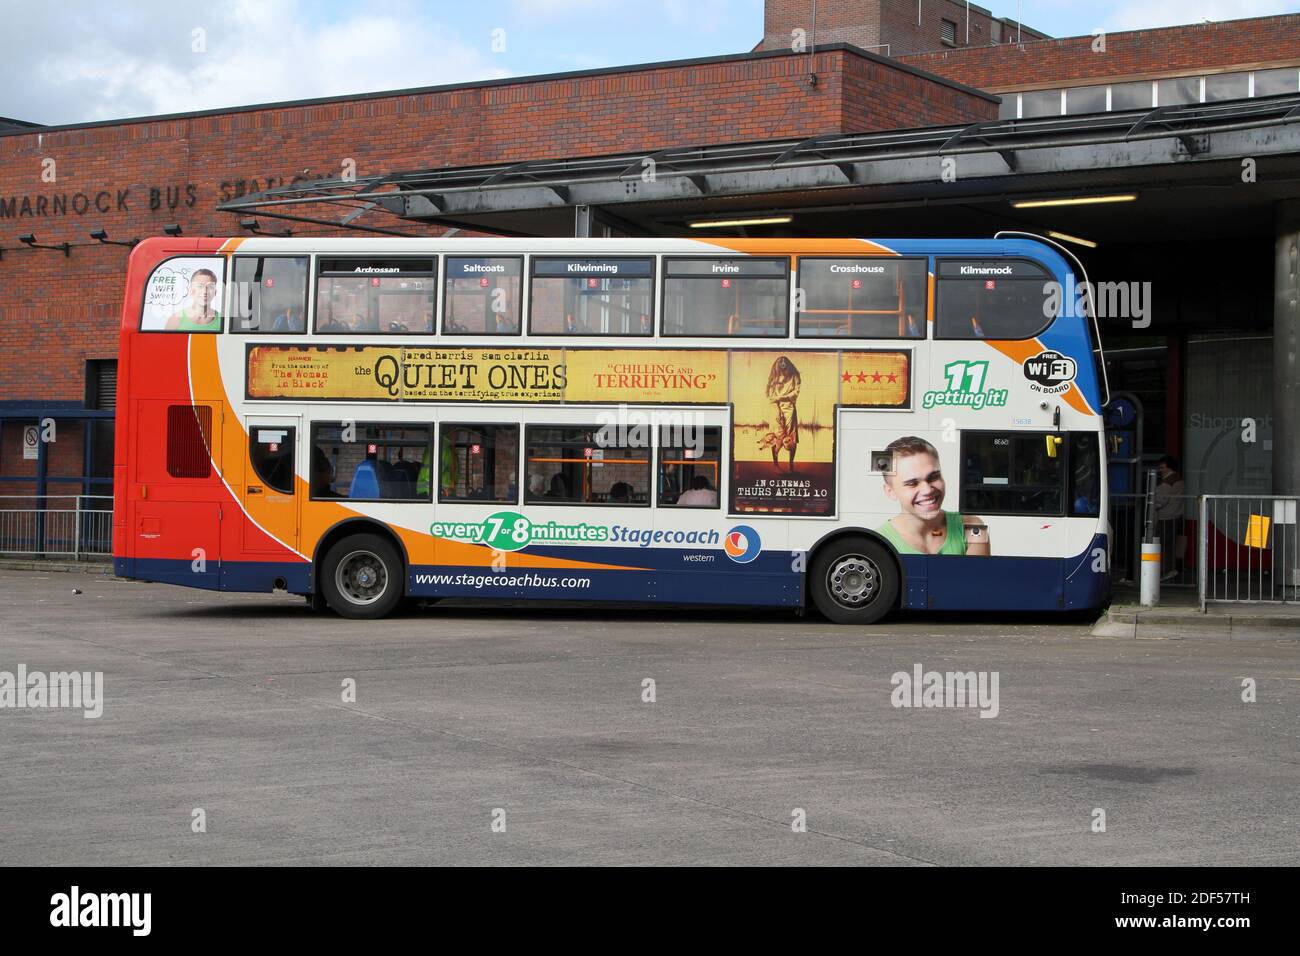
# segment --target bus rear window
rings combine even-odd
[[[935,337],[941,339],[985,339],[1013,340],[1031,338],[1048,327],[1055,313],[1048,285],[1053,278],[1042,266],[1024,260],[987,259],[983,260],[940,260],[938,265]]]
[[[389,259],[322,259],[318,278],[316,332],[324,334],[409,334],[432,333],[434,329],[436,282],[436,260],[429,258],[393,258]]]
[[[516,335],[520,333],[522,266],[522,257],[481,257],[475,258],[447,257],[446,264],[445,312],[441,329],[444,334],[489,335]]]
[[[612,335],[635,336],[653,334],[652,294],[654,263],[652,258],[625,259],[621,258],[584,259],[535,258],[532,262],[529,333],[536,335]]]
[[[870,258],[804,258],[799,259],[798,288],[802,294],[797,301],[797,335],[807,337],[896,338],[923,338],[926,333],[926,292],[928,272],[926,259]]]
[[[789,297],[789,259],[740,257],[736,258],[667,258],[665,265],[663,336],[736,337],[783,337],[787,334]]]

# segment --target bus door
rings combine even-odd
[[[243,546],[246,551],[276,551],[272,539],[293,550],[298,550],[300,518],[299,484],[297,480],[301,423],[300,416],[272,416],[248,416],[247,423],[249,448],[245,466],[243,501],[246,513],[253,521],[244,521]]]

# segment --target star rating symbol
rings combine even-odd
[[[859,372],[856,377],[857,382],[867,382],[867,376],[865,372]]]
[[[872,376],[872,380],[874,383],[878,383],[882,381],[882,374],[879,372],[875,372]]]
[[[842,375],[842,382],[847,383],[852,382],[853,378],[852,373],[846,371]]]
[[[889,383],[896,383],[897,379],[897,373],[889,373],[887,379]]]

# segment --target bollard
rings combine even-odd
[[[1162,564],[1160,538],[1154,538],[1149,542],[1141,543],[1140,594],[1140,605],[1146,607],[1156,607],[1159,602]]]

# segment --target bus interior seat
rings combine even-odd
[[[350,486],[349,499],[377,499],[382,497],[379,477],[374,461],[368,459],[361,462],[357,467]]]

